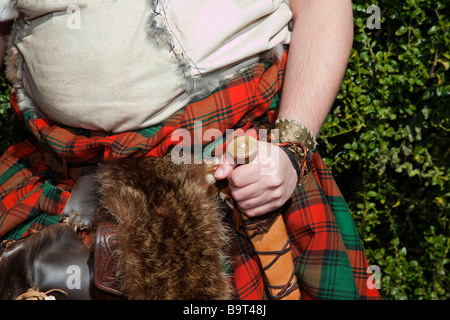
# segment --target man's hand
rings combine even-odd
[[[232,196],[242,213],[250,217],[259,216],[279,208],[290,198],[294,191],[298,180],[297,174],[288,157],[282,149],[272,144],[258,140],[258,153],[255,159],[249,164],[237,166],[233,158],[227,153],[220,159],[218,167],[215,174],[217,180],[227,179]]]

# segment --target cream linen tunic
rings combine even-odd
[[[16,23],[17,27],[13,41],[23,58],[23,87],[38,109],[50,118],[65,125],[93,130],[120,132],[147,127],[161,122],[201,93],[199,80],[208,79],[208,74],[224,80],[239,70],[257,62],[259,54],[282,44],[288,44],[290,39],[288,24],[293,16],[288,1],[251,0],[82,0],[0,0],[8,10],[18,10],[22,23]],[[211,80],[208,90],[218,83]]]

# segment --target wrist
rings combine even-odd
[[[290,161],[290,162],[296,173],[296,176],[300,179],[302,175],[302,165],[299,160],[296,154],[293,152],[287,147],[280,147],[285,153]]]
[[[312,154],[315,149],[317,144],[315,138],[308,129],[303,125],[294,120],[286,119],[278,119],[269,136],[272,143],[276,142],[281,149],[285,152],[297,174],[298,179],[298,183],[301,183],[302,179],[312,169]]]
[[[302,145],[306,148],[307,153],[314,151],[317,145],[316,139],[315,138],[309,129],[302,124],[295,120],[282,118],[283,119],[277,119],[275,123],[274,129],[278,130],[278,138],[281,143],[292,142],[298,143]]]

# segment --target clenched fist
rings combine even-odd
[[[230,154],[226,153],[220,159],[219,164],[214,177],[218,180],[227,179],[232,196],[242,213],[250,217],[259,216],[280,208],[290,198],[294,191],[298,180],[297,174],[293,166],[285,152],[279,147],[267,142],[262,141],[258,141],[258,149],[256,157],[248,164],[238,166]]]

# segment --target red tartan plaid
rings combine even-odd
[[[64,127],[44,118],[39,118],[31,111],[23,114],[19,112],[15,95],[11,97],[11,107],[25,122],[37,141],[25,141],[9,148],[0,159],[0,238],[16,239],[57,222],[75,184],[73,180],[62,180],[44,164],[42,149],[49,149],[70,163],[109,161],[128,157],[161,156],[178,143],[182,132],[188,132],[192,140],[200,135],[199,144],[205,145],[213,139],[203,139],[203,133],[209,129],[215,129],[224,134],[227,129],[240,127],[263,116],[273,119],[276,114],[269,109],[276,103],[281,88],[286,59],[286,55],[283,60],[270,66],[259,64],[248,69],[232,82],[228,83],[205,98],[188,106],[172,116],[159,126],[118,134],[111,134]],[[326,168],[319,155],[315,152],[313,160],[314,170],[309,174],[307,182],[297,189],[293,196],[293,204],[284,216],[290,239],[296,272],[303,299],[370,299],[379,298],[377,290],[367,288],[367,262],[349,210],[330,173]],[[236,287],[236,299],[262,299],[264,295],[264,284],[260,264],[248,240],[235,231],[234,236],[234,249],[229,263],[230,271]]]

